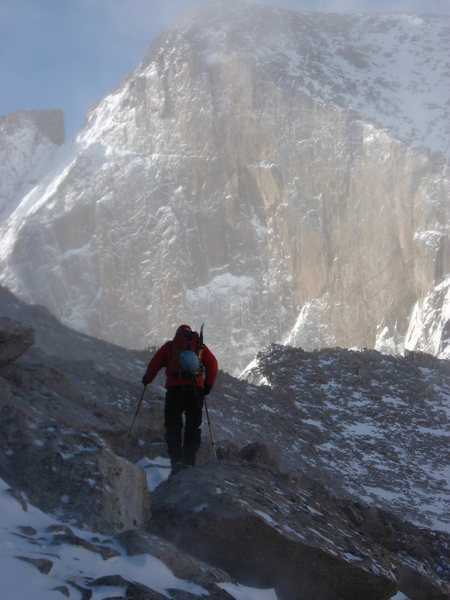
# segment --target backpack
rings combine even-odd
[[[198,333],[185,326],[180,326],[177,331],[175,336],[172,341],[171,348],[171,357],[166,372],[172,376],[179,377],[183,379],[190,379],[195,383],[201,373],[202,367],[199,359],[199,355],[201,351],[201,341]]]

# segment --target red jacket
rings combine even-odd
[[[168,372],[167,368],[170,362],[172,341],[170,340],[165,343],[155,354],[150,361],[147,367],[143,380],[147,384],[151,383],[161,368],[166,367],[166,381],[165,388],[181,385],[192,385],[192,379],[184,379],[172,375]],[[203,345],[201,353],[201,362],[205,368],[205,377],[200,376],[195,384],[199,387],[203,388],[207,386],[211,389],[213,386],[217,375],[218,367],[217,359],[207,346]]]

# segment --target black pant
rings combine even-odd
[[[201,431],[203,400],[203,390],[193,386],[175,386],[167,388],[165,406],[165,439],[167,444],[169,456],[172,464],[179,462],[189,465],[194,465],[196,454],[200,447],[201,443]],[[185,414],[184,440],[182,445],[183,413]]]

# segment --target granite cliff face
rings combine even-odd
[[[400,352],[405,345],[441,356],[448,356],[449,282],[448,212],[449,188],[445,162],[449,150],[448,75],[444,67],[449,18],[434,17],[300,14],[265,7],[220,5],[200,11],[155,41],[137,71],[89,113],[86,124],[73,144],[62,147],[53,173],[28,193],[0,229],[0,282],[28,300],[44,305],[71,327],[133,348],[169,338],[179,322],[207,323],[210,346],[215,347],[223,368],[241,370],[265,343],[279,340],[309,349],[325,346],[368,347]]]

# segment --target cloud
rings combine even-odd
[[[2,94],[0,98],[0,114],[23,108],[41,108],[62,107],[66,115],[69,136],[79,128],[90,105],[113,89],[140,63],[155,36],[162,30],[168,28],[198,5],[208,4],[207,0],[85,0],[0,0],[0,79],[2,83]],[[445,0],[300,0],[253,0],[253,2],[299,10],[362,12],[430,12],[450,14],[450,3]]]
[[[397,12],[450,14],[450,3],[446,0],[340,0],[251,0],[256,3],[287,8],[294,10],[304,10],[309,11],[345,13],[366,12],[374,12],[378,13],[387,12]]]

